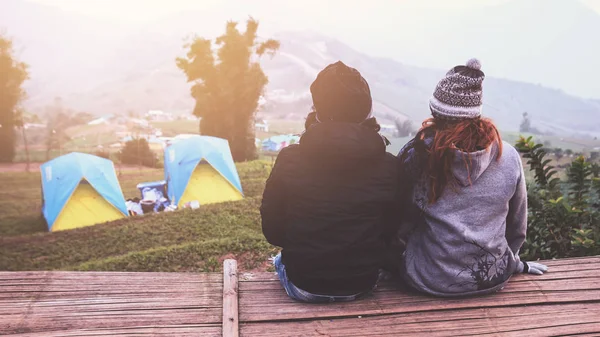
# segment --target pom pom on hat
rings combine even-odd
[[[467,67],[473,69],[480,70],[481,68],[481,63],[478,59],[474,58],[468,60],[466,64]]]

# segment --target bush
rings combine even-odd
[[[107,159],[110,159],[110,153],[107,151],[103,150],[99,150],[94,153],[95,157],[96,156]]]
[[[594,177],[594,166],[582,156],[577,157],[567,168],[567,181],[562,181],[554,176],[558,173],[551,164],[551,160],[545,158],[547,154],[543,148],[543,144],[536,144],[530,137],[526,139],[521,137],[516,145],[517,149],[522,153],[535,177],[534,183],[528,184],[528,199],[529,203],[528,230],[525,243],[521,252],[521,258],[529,260],[541,258],[546,259],[600,254],[600,212],[597,202],[597,198],[600,194],[598,179]]]
[[[119,153],[119,158],[122,164],[140,165],[154,168],[158,166],[158,161],[157,157],[154,152],[152,152],[146,139],[141,138],[137,138],[130,141],[126,142],[124,147]]]

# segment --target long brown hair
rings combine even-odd
[[[490,119],[484,118],[479,118],[456,121],[429,118],[422,123],[422,127],[415,137],[413,145],[417,157],[425,159],[421,162],[429,184],[429,203],[435,203],[448,185],[458,183],[452,172],[452,166],[455,159],[456,150],[467,153],[464,159],[465,165],[468,171],[471,159],[470,153],[486,149],[496,142],[498,146],[497,161],[502,156],[502,143],[500,133]],[[401,162],[405,162],[408,151],[404,151]],[[432,139],[430,144],[424,143],[427,138]]]

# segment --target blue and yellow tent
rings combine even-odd
[[[227,140],[208,136],[195,136],[175,142],[165,149],[165,177],[168,189],[168,197],[180,207],[191,201],[198,201],[201,205],[229,201],[241,200],[243,196],[242,186],[235,166]]]
[[[126,217],[128,213],[124,198],[114,168],[112,161],[92,155],[79,153],[72,153],[60,157],[41,165],[43,202],[42,211],[50,231],[56,231],[83,227],[116,220]]]

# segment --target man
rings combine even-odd
[[[394,224],[398,222],[396,217],[397,161],[393,155],[386,153],[387,140],[378,133],[380,128],[375,119],[371,117],[372,100],[368,84],[357,70],[338,62],[328,66],[320,72],[311,87],[314,109],[307,118],[306,129],[299,142],[281,150],[266,185],[261,208],[263,234],[271,244],[282,247],[282,252],[273,260],[282,285],[291,298],[306,302],[351,301],[369,293],[375,287],[390,239],[396,231]]]

